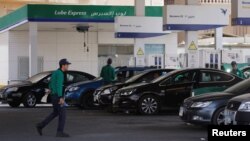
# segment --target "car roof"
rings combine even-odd
[[[250,67],[250,66],[246,66],[239,69],[242,70],[242,71],[246,69],[249,69]]]
[[[250,101],[250,93],[245,94],[241,95],[235,97],[229,100],[232,101],[245,102],[246,102]]]
[[[239,77],[233,74],[229,73],[228,73],[222,70],[207,68],[188,68],[186,69],[180,69],[180,71],[193,71],[191,70],[196,71],[202,71],[200,70],[205,71],[214,71],[227,74],[237,77]]]
[[[70,70],[66,72],[70,72],[81,73],[85,74],[95,77],[95,76],[86,72],[79,71],[73,70]],[[38,74],[45,73],[51,73],[55,71],[56,70],[52,71],[47,71],[41,72]]]
[[[174,71],[176,69],[148,69],[143,72],[147,72],[160,71]]]
[[[126,71],[142,71],[152,69],[157,69],[154,67],[117,67],[116,70],[117,68],[117,72]]]

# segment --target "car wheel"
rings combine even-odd
[[[20,106],[20,102],[8,102],[9,106],[15,108]]]
[[[225,120],[225,114],[224,113],[225,107],[218,109],[214,114],[213,118],[212,119],[212,123],[215,125],[224,125],[225,123],[224,124]]]
[[[37,99],[35,95],[33,93],[29,93],[25,95],[23,101],[23,103],[26,108],[30,108],[35,107],[37,103]]]
[[[92,91],[88,92],[83,94],[82,95],[80,106],[81,109],[93,109],[95,107],[94,104],[94,100],[93,93],[95,92],[90,92]]]
[[[142,114],[146,115],[150,115],[157,114],[159,112],[160,108],[160,104],[159,100],[154,96],[149,95],[142,97],[139,102],[138,109],[138,111]]]

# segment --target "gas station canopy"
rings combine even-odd
[[[135,15],[135,11],[133,6],[89,6],[67,5],[34,5],[30,4],[32,5],[27,5],[1,18],[0,19],[0,32],[17,26],[27,22],[92,22],[113,23],[114,21],[114,17],[117,16],[133,16]],[[162,15],[162,7],[158,6],[154,7],[147,7],[145,8],[146,14],[146,16],[159,17],[163,16]]]

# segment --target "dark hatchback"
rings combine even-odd
[[[165,108],[170,109],[178,109],[181,104],[182,104],[183,100],[191,96],[192,90],[196,88],[211,87],[217,86],[218,87],[226,87],[231,86],[243,80],[238,77],[219,70],[209,69],[185,69],[173,71],[164,76],[158,78],[150,83],[142,83],[128,86],[118,90],[115,95],[113,99],[113,108],[115,111],[124,110],[135,110],[143,114],[154,114],[158,113],[161,109]]]
[[[179,115],[181,119],[185,122],[199,125],[206,124],[223,125],[225,122],[225,114],[224,110],[227,105],[228,101],[232,98],[250,92],[250,79],[247,79],[229,88],[222,92],[212,93],[204,94],[206,95],[197,96],[186,99],[180,109]]]
[[[250,125],[250,93],[249,95],[250,91],[249,89],[248,93],[249,92],[248,94],[241,95],[233,98],[229,101],[227,107],[225,111],[225,115],[226,119],[225,120],[225,124],[229,124],[246,125]],[[250,81],[247,83],[250,84]],[[249,85],[248,87],[250,87]]]
[[[20,104],[23,103],[25,107],[35,107],[36,103],[41,103],[41,99],[45,96],[46,92],[46,89],[48,89],[48,84],[51,77],[52,71],[48,71],[46,72],[40,73],[31,77],[28,79],[24,81],[15,81],[15,83],[1,88],[0,91],[0,99],[7,102],[11,107],[19,107]],[[95,77],[94,76],[87,73],[76,71],[67,71],[65,74],[65,80],[64,87],[66,88],[68,85],[79,82],[91,80],[95,79]],[[49,95],[47,100],[49,103],[50,99]]]
[[[112,105],[112,103],[113,97],[116,91],[117,90],[123,87],[125,87],[132,84],[144,82],[151,82],[152,80],[157,78],[163,75],[165,75],[170,72],[174,70],[172,69],[154,69],[150,70],[147,70],[139,74],[134,76],[123,83],[116,83],[104,86],[97,89],[94,94],[94,102],[101,107],[103,107],[107,106]]]

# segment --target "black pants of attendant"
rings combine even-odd
[[[51,96],[51,98],[53,106],[53,111],[45,120],[40,123],[39,123],[38,127],[39,126],[42,128],[46,127],[52,120],[58,116],[59,117],[58,122],[58,126],[57,131],[59,132],[63,132],[64,130],[65,123],[66,117],[66,110],[64,106],[57,103],[59,103],[59,98],[56,96]]]

